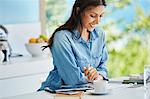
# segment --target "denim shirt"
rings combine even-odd
[[[57,89],[62,85],[71,85],[89,83],[84,75],[84,72],[83,67],[87,67],[88,65],[89,64],[95,68],[104,78],[105,79],[107,79],[107,73],[106,60],[108,59],[108,55],[105,44],[105,33],[101,30],[97,28],[96,28],[90,33],[90,37],[89,41],[86,41],[81,37],[79,32],[75,29],[71,31],[65,30],[63,30],[56,32],[51,50],[52,55],[53,59],[54,68],[49,74],[45,82],[43,82],[41,87],[40,90],[42,90],[46,87],[48,87],[51,89]]]

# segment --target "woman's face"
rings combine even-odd
[[[82,14],[81,12],[81,17],[83,29],[87,29],[87,31],[92,31],[98,23],[99,23],[102,16],[104,12],[105,7],[101,5],[99,6],[86,8],[83,12]]]

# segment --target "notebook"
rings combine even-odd
[[[55,94],[54,99],[82,99],[84,94],[84,92],[82,91],[75,91],[78,93],[74,94],[70,94],[56,93],[56,96]]]

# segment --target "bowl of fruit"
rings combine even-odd
[[[44,45],[45,46],[46,46],[48,42],[48,37],[46,35],[42,34],[37,38],[33,37],[32,37],[27,41],[29,42],[25,44],[25,46],[28,52],[29,52],[31,56],[36,57],[41,57],[49,55],[50,51],[49,49],[42,50]]]

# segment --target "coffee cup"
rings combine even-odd
[[[94,80],[93,82],[94,92],[97,93],[106,93],[107,91],[107,87],[106,89],[107,85],[107,81],[105,80]]]

